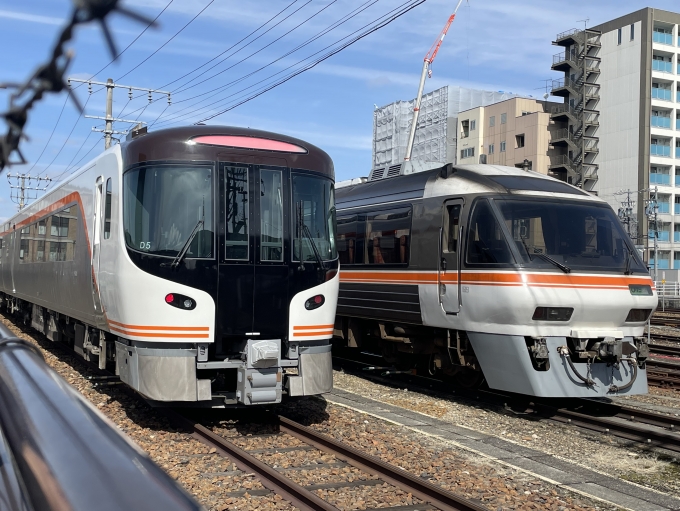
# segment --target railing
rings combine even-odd
[[[652,69],[655,71],[665,72],[668,73],[672,73],[672,62],[670,62],[659,60],[653,60],[652,65]]]
[[[660,258],[656,260],[658,264],[657,269],[670,269],[669,266],[669,260]],[[649,265],[650,269],[654,269],[654,260],[652,257],[650,261],[649,260]]]
[[[550,166],[571,166],[571,162],[568,157],[567,155],[558,155],[560,156],[553,157],[551,160]]]
[[[656,127],[670,129],[671,127],[671,121],[670,116],[666,117],[667,116],[652,115],[651,120],[651,126]]]
[[[680,186],[680,175],[676,175],[675,178],[675,186]]]
[[[133,444],[75,389],[70,386],[45,363],[39,350],[33,345],[16,337],[4,326],[0,325],[0,449],[3,460],[3,488],[17,491],[2,492],[4,509],[26,509],[25,502],[31,502],[30,509],[84,511],[107,509],[197,511],[202,508],[164,472]],[[4,463],[13,458],[15,463]]]
[[[664,242],[668,242],[670,239],[670,232],[668,231],[656,231],[650,230],[649,233],[650,239],[654,239],[654,232],[658,235],[656,239],[659,241]]]
[[[677,119],[676,120],[676,130],[680,130],[680,118],[679,118]]]
[[[585,150],[591,152],[598,150],[598,140],[596,139],[588,139],[590,140],[586,140],[584,146],[585,146]]]
[[[567,129],[561,129],[559,130],[553,131],[551,134],[551,142],[554,142],[561,139],[572,140],[573,138],[573,133],[572,133]]]
[[[567,113],[575,116],[579,113],[572,107],[568,104],[562,104],[560,105],[552,106],[551,113],[554,114]]]
[[[552,83],[552,88],[553,90],[558,89],[564,87],[573,87],[578,88],[579,86],[577,82],[568,77],[564,77],[566,78],[558,80],[553,80]]]
[[[669,174],[657,173],[650,173],[650,184],[663,185],[670,185],[670,176]]]
[[[671,33],[660,32],[655,30],[653,33],[653,42],[668,45],[673,45],[673,38]]]
[[[556,39],[557,40],[570,36],[579,32],[579,30],[575,28],[562,32],[557,34]]]
[[[661,201],[657,203],[658,207],[658,212],[661,213],[666,214],[670,213],[670,203],[668,202],[661,202]]]
[[[653,156],[670,157],[670,145],[655,144],[651,144],[650,149],[650,154]]]
[[[672,92],[671,89],[657,88],[653,87],[652,89],[651,98],[656,99],[662,100],[671,101]]]
[[[675,231],[674,234],[673,241],[676,242],[680,242],[680,231]],[[680,262],[680,260],[676,261],[674,262]],[[677,215],[677,210],[676,213]],[[677,204],[676,206],[678,206]]]
[[[680,91],[679,89],[676,93],[676,102],[680,102]],[[677,74],[680,74],[680,66],[679,64],[678,69],[679,73]]]
[[[674,206],[674,214],[676,215],[680,214],[680,205],[679,203],[675,203]],[[674,237],[678,237],[676,235],[680,235],[680,231],[675,233]],[[680,240],[674,240],[676,241],[680,241]]]
[[[680,158],[680,147],[676,147],[675,150],[675,156],[676,158]]]
[[[663,282],[659,280],[654,282],[657,293],[659,297],[668,298],[676,298],[680,297],[680,282]],[[680,260],[674,260],[673,265],[673,269],[680,269]],[[650,268],[653,268],[653,260],[650,263]],[[658,269],[662,269],[660,265]]]

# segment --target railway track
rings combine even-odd
[[[401,511],[435,510],[450,511],[488,511],[488,508],[477,502],[461,497],[404,470],[365,453],[285,417],[281,416],[271,417],[278,423],[279,435],[288,435],[297,439],[307,446],[332,455],[340,461],[369,474],[377,479],[315,485],[302,486],[286,476],[279,470],[261,461],[250,452],[214,432],[199,422],[175,411],[169,410],[165,412],[173,423],[191,432],[193,436],[233,461],[240,470],[255,474],[266,488],[280,495],[301,510],[337,511],[336,507],[320,498],[313,490],[321,489],[342,488],[360,485],[369,485],[378,480],[380,484],[387,483],[408,493],[419,499],[423,503],[397,508]],[[282,448],[292,450],[303,448],[299,447]],[[389,506],[381,509],[390,510]],[[273,452],[278,448],[270,448]]]
[[[344,370],[376,382],[422,392],[436,395],[449,400],[454,392],[456,396],[472,400],[477,404],[481,401],[527,418],[551,420],[627,440],[649,447],[661,448],[674,453],[680,453],[680,417],[671,416],[592,399],[573,399],[563,400],[539,399],[491,390],[480,390],[470,391],[453,387],[439,380],[411,375],[397,375],[387,377],[361,370],[371,364],[349,359],[341,359],[337,357],[333,361]],[[659,378],[669,378],[665,373],[660,373]]]

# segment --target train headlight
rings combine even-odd
[[[625,322],[646,322],[648,318],[652,311],[651,309],[631,309],[628,314]]]
[[[569,321],[574,310],[573,308],[565,307],[537,307],[533,315],[532,319],[538,321]]]
[[[180,309],[187,310],[193,310],[196,306],[196,302],[191,298],[187,296],[174,293],[170,293],[165,296],[165,301],[167,304]]]
[[[322,295],[316,295],[309,299],[305,302],[305,308],[308,310],[313,310],[318,308],[322,306],[325,302],[325,297]]]

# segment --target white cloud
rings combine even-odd
[[[52,17],[37,15],[15,11],[0,10],[0,18],[2,18],[41,24],[54,25],[62,25],[65,21],[64,19]]]

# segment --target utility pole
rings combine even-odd
[[[34,177],[29,174],[14,174],[8,173],[7,176],[9,184],[12,190],[16,190],[16,193],[12,193],[11,196],[12,201],[18,204],[18,209],[21,210],[25,207],[27,201],[37,199],[37,194],[31,196],[30,192],[33,191],[37,192],[46,190],[52,180],[51,178],[39,176]],[[37,186],[31,186],[33,181],[37,181]],[[41,186],[42,181],[46,183],[44,186]],[[13,185],[12,180],[16,180]]]
[[[105,87],[107,92],[105,113],[105,117],[85,115],[86,118],[104,120],[106,125],[104,129],[93,127],[92,131],[104,133],[105,143],[105,149],[109,149],[112,144],[112,135],[117,134],[125,135],[128,131],[117,131],[113,129],[113,122],[119,122],[129,123],[135,125],[141,122],[137,120],[122,119],[113,117],[113,93],[115,88],[127,89],[129,99],[132,99],[133,90],[147,92],[149,105],[153,100],[153,94],[166,95],[168,104],[171,105],[171,92],[125,85],[117,84],[110,78],[105,82],[69,78],[67,82],[86,83],[90,89],[92,85],[97,85]]]
[[[652,224],[654,234],[653,239],[654,263],[653,279],[656,283],[658,274],[658,199],[657,195],[658,187],[655,186],[654,189],[648,189],[650,196],[646,201],[646,207],[645,212],[649,222]]]
[[[624,225],[627,233],[631,239],[637,238],[637,229],[635,229],[635,237],[632,228],[634,221],[633,213],[636,202],[630,199],[633,192],[629,189],[626,191],[620,191],[615,193],[614,195],[626,195],[626,199],[621,201],[621,206],[618,211],[618,215],[621,221]]]

